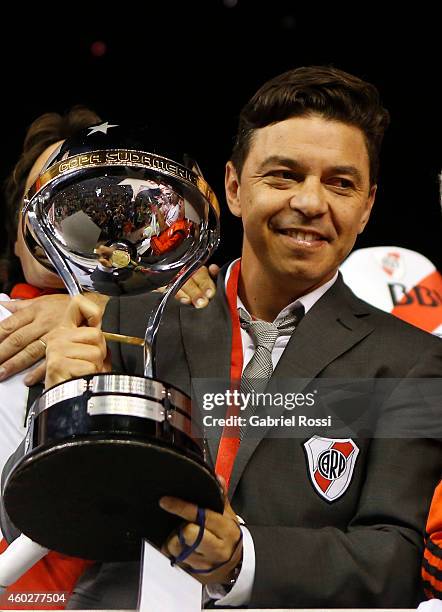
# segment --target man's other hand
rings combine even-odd
[[[195,578],[204,584],[228,584],[235,570],[242,558],[242,548],[241,531],[238,519],[230,504],[225,491],[225,482],[220,479],[224,489],[225,499],[224,510],[222,514],[206,509],[206,519],[203,537],[199,545],[192,554],[187,557],[182,565],[185,570],[205,570],[204,574],[195,574]],[[181,529],[181,533],[185,540],[187,546],[191,546],[197,539],[200,528],[195,522],[198,509],[196,505],[174,497],[162,497],[160,501],[161,508],[184,519],[186,523]],[[183,550],[177,535],[172,535],[163,547],[163,552],[177,558]],[[210,569],[218,567],[212,571]]]
[[[45,341],[47,345],[46,354],[46,370],[45,387],[48,388],[72,378],[92,374],[111,371],[110,358],[104,336],[101,330],[102,307],[83,296],[77,296],[71,299],[66,313],[60,324],[47,335]]]

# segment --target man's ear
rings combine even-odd
[[[359,227],[358,234],[362,233],[369,219],[375,199],[377,189],[377,185],[373,185],[370,189],[369,195],[365,205],[365,208],[361,218]]]
[[[240,184],[237,172],[232,162],[228,161],[226,165],[225,180],[225,186],[226,198],[229,208],[233,215],[241,218],[240,190]]]

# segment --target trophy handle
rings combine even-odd
[[[176,280],[168,286],[168,288],[156,309],[152,311],[149,317],[145,335],[144,352],[144,375],[151,378],[155,378],[156,354],[156,339],[159,326],[162,315],[169,299],[176,294],[179,290],[198,268],[205,264],[218,245],[220,240],[220,236],[219,217],[210,205],[209,216],[209,223],[211,216],[214,227],[208,231],[208,237],[206,243],[200,247],[199,252],[201,256],[184,268]]]
[[[68,291],[71,296],[81,295],[83,293],[80,285],[68,265],[65,258],[59,250],[55,246],[44,230],[42,225],[46,225],[44,218],[38,221],[34,210],[30,209],[27,212],[27,218],[34,233],[52,264],[64,283]],[[23,219],[22,227],[24,231],[24,219]]]

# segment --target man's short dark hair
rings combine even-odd
[[[298,68],[284,73],[266,82],[255,94],[241,111],[237,135],[231,158],[239,177],[250,149],[253,134],[255,130],[292,117],[300,117],[316,114],[330,120],[335,120],[357,127],[363,132],[368,152],[370,167],[370,185],[376,184],[378,175],[380,150],[384,134],[389,122],[389,112],[381,106],[379,93],[375,86],[341,70],[332,67],[320,66]]]

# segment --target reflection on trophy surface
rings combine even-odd
[[[160,546],[180,520],[158,508],[158,498],[170,494],[221,512],[223,496],[209,461],[203,437],[194,434],[199,425],[191,411],[190,398],[171,385],[155,380],[156,335],[165,304],[216,248],[219,237],[218,206],[216,198],[197,167],[189,161],[182,163],[157,151],[153,133],[144,140],[123,127],[105,124],[87,129],[60,145],[25,198],[23,223],[26,242],[38,261],[57,270],[71,295],[94,290],[108,295],[143,294],[167,285],[166,293],[157,294],[156,307],[146,314],[146,335],[144,339],[145,377],[101,373],[67,381],[45,391],[31,409],[25,454],[8,477],[4,494],[5,506],[14,526],[40,545],[70,555],[103,560],[139,559],[142,537]],[[27,503],[32,498],[32,513]]]

